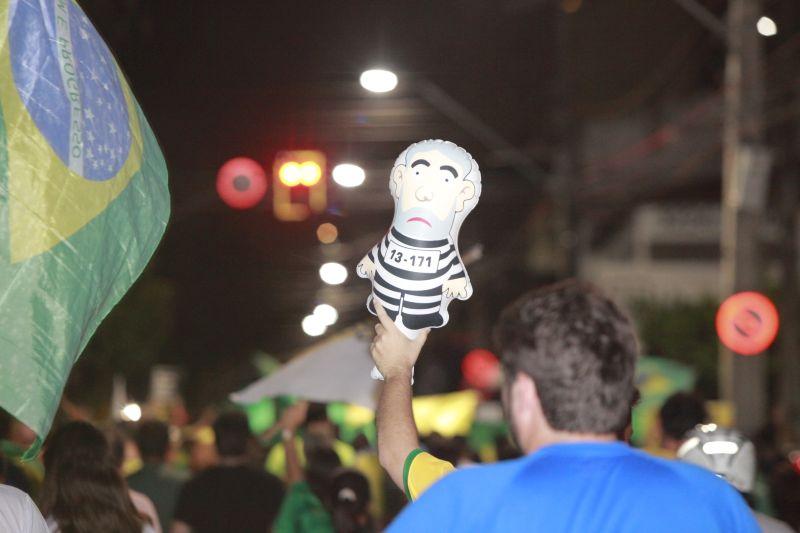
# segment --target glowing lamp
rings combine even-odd
[[[307,219],[312,213],[323,213],[327,207],[327,181],[324,177],[326,170],[326,156],[318,150],[285,150],[277,153],[273,165],[273,211],[277,219],[285,222],[300,221]],[[300,185],[302,190],[297,190]]]
[[[317,229],[316,233],[319,241],[323,244],[330,244],[335,242],[338,237],[338,229],[334,224],[326,222],[320,225]]]
[[[500,381],[500,367],[498,359],[491,351],[484,349],[473,349],[465,355],[461,365],[462,373],[467,384],[479,390],[485,390],[497,387]]]
[[[315,317],[325,325],[326,327],[334,324],[338,319],[338,313],[336,309],[332,306],[328,304],[321,304],[316,306],[312,314]]]
[[[300,171],[300,183],[308,187],[311,187],[318,183],[322,175],[321,167],[315,162],[311,161],[306,161],[301,164],[299,169]]]
[[[127,403],[121,410],[121,415],[124,420],[133,422],[137,422],[141,419],[142,413],[142,409],[138,404],[134,403]]]
[[[370,92],[383,93],[392,91],[398,85],[398,78],[396,74],[390,71],[382,69],[373,69],[362,72],[359,81],[362,87]]]
[[[774,304],[765,296],[756,292],[742,292],[731,296],[722,303],[716,315],[716,329],[721,342],[732,351],[742,355],[757,355],[766,350],[773,343],[779,328],[779,316]]]
[[[763,15],[757,22],[757,30],[760,35],[767,37],[771,37],[777,34],[778,30],[777,26],[775,21],[769,17]]]
[[[339,263],[334,262],[330,262],[322,265],[319,270],[320,277],[324,283],[332,285],[338,285],[346,281],[348,274],[346,267],[345,267]]]
[[[343,187],[351,188],[359,186],[363,184],[366,176],[363,168],[357,165],[348,163],[337,164],[333,169],[332,176],[336,183]]]
[[[307,315],[302,321],[301,325],[304,332],[309,336],[315,337],[324,334],[327,328],[323,321],[318,317],[313,315]]]
[[[264,170],[258,163],[251,159],[243,157],[237,157],[226,162],[219,170],[217,174],[216,188],[219,196],[227,205],[235,209],[250,209],[259,203],[265,195],[267,190],[267,180]]]
[[[285,163],[280,167],[279,176],[281,182],[288,187],[293,187],[301,183],[301,166],[296,162],[291,162]]]

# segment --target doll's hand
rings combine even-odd
[[[368,256],[366,256],[358,263],[356,270],[359,277],[363,278],[372,279],[374,275],[375,271],[375,264],[370,260]]]
[[[468,297],[468,283],[466,278],[457,278],[445,281],[443,285],[443,292],[446,297],[453,298],[458,298],[465,301]]]

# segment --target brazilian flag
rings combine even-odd
[[[44,437],[48,431],[71,368],[104,317],[140,275],[164,233],[169,213],[166,164],[153,134],[111,52],[79,6],[71,0],[0,0],[0,406]]]

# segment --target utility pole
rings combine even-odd
[[[759,251],[759,238],[769,163],[769,158],[764,147],[764,75],[762,41],[756,30],[756,23],[761,14],[761,0],[729,0],[727,18],[727,52],[724,84],[721,255],[721,294],[723,298],[742,290],[757,290],[760,286],[760,273],[763,268]],[[765,423],[767,409],[766,386],[766,361],[763,356],[743,357],[724,348],[720,350],[719,375],[721,398],[731,403],[734,408],[736,426],[750,436]]]

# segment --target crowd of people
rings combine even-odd
[[[501,395],[510,437],[499,440],[495,455],[502,460],[485,465],[463,439],[419,437],[411,409],[413,367],[426,342],[427,332],[410,341],[379,306],[372,356],[384,379],[376,412],[377,450],[361,437],[351,445],[341,442],[322,405],[301,401],[285,408],[277,422],[264,434],[253,435],[246,415],[235,410],[221,412],[209,428],[199,428],[186,440],[161,421],[147,420],[132,426],[99,427],[83,420],[58,424],[47,438],[40,460],[17,460],[35,437],[24,425],[9,419],[0,448],[0,531],[81,533],[88,532],[302,532],[443,531],[759,531],[790,532],[799,527],[800,475],[784,456],[759,451],[768,447],[711,423],[702,401],[695,394],[679,393],[668,399],[658,412],[664,458],[630,447],[632,410],[638,400],[634,376],[638,347],[631,322],[615,304],[591,286],[573,281],[530,292],[509,306],[498,319],[494,334],[504,373]],[[383,483],[381,465],[390,482]]]

